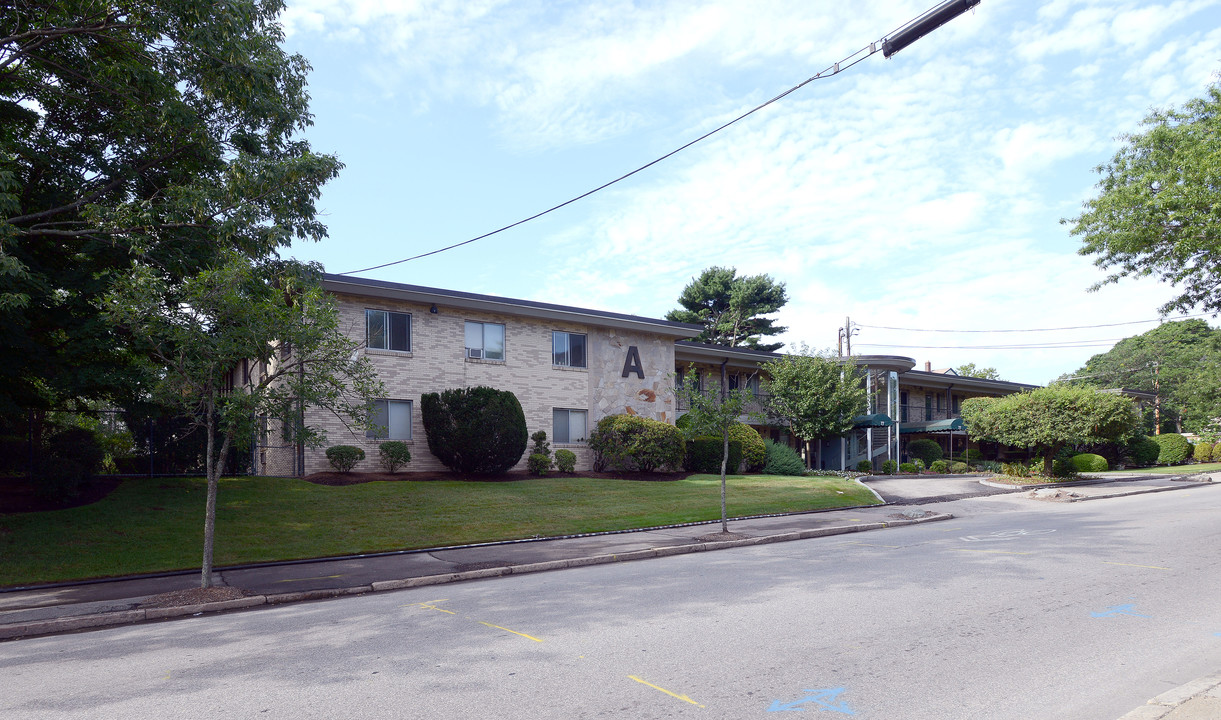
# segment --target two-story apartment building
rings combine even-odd
[[[760,399],[754,410],[765,411],[766,365],[781,354],[695,343],[701,326],[625,314],[337,275],[325,275],[322,286],[336,297],[342,330],[359,343],[386,387],[386,396],[373,402],[378,431],[355,433],[340,419],[307,408],[307,423],[327,430],[329,443],[362,446],[367,456],[357,471],[379,471],[377,445],[390,438],[408,443],[413,457],[407,471],[438,471],[445,468],[429,453],[419,408],[421,395],[446,389],[484,385],[513,392],[522,404],[529,432],[546,431],[554,449],[568,448],[577,455],[577,469],[589,469],[593,461],[585,439],[598,420],[611,414],[628,413],[672,423],[684,412],[673,391],[675,379],[694,372],[704,382],[719,386],[723,372],[729,387],[746,386]],[[913,437],[934,437],[959,453],[967,442],[957,410],[965,397],[1009,394],[1032,386],[962,377],[945,372],[913,371],[915,360],[898,356],[856,356],[855,363],[868,369],[869,407],[848,437],[820,443],[809,461],[821,468],[853,468],[860,459],[904,459],[906,442]],[[299,475],[330,469],[323,450],[268,444],[255,451],[256,474]],[[763,414],[747,420],[766,438],[800,447],[783,422]]]

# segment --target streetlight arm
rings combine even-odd
[[[889,58],[894,54],[905,48],[924,36],[979,4],[980,0],[947,0],[939,6],[899,31],[891,37],[883,40],[883,54],[885,58]]]

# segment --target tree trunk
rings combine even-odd
[[[207,448],[206,465],[207,486],[204,531],[204,545],[201,574],[201,588],[212,588],[212,577],[215,524],[215,514],[219,475],[221,471],[222,462],[218,462],[217,456],[214,452],[215,444],[215,401],[210,399],[207,406],[206,430],[207,434],[206,443]],[[230,437],[226,434],[221,444],[220,461],[226,456],[230,443]]]
[[[1049,448],[1045,451],[1044,458],[1044,462],[1043,475],[1048,478],[1052,478],[1054,469],[1054,457],[1058,452],[1058,448]]]
[[[721,518],[722,532],[728,533],[727,520],[726,486],[727,466],[727,462],[729,454],[729,436],[728,427],[723,428],[723,454],[721,466],[720,501],[721,499]]]

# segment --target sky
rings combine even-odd
[[[433,251],[523,220],[640,168],[818,74],[824,76],[729,127],[630,178],[533,221],[449,251],[355,275],[361,277],[658,317],[675,308],[684,285],[710,265],[785,282],[790,300],[778,314],[786,347],[835,348],[839,329],[851,318],[853,353],[903,355],[940,369],[969,363],[996,368],[1003,379],[1040,385],[1076,369],[1120,339],[1152,329],[1175,288],[1150,277],[1089,289],[1105,277],[1065,225],[1096,192],[1097,172],[1149,112],[1200,97],[1221,72],[1221,0],[983,0],[978,6],[886,60],[880,51],[837,74],[823,73],[936,5],[938,0],[775,1],[671,0],[290,0],[282,18],[287,48],[308,58],[314,125],[304,134],[316,151],[336,154],[346,166],[317,201],[330,238],[294,244],[287,254],[342,274]]]

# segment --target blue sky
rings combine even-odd
[[[1086,290],[1103,276],[1060,222],[1094,194],[1095,172],[1149,111],[1199,97],[1221,69],[1221,0],[982,0],[979,6],[887,60],[880,52],[841,74],[817,81],[686,151],[619,184],[531,223],[455,250],[359,275],[380,279],[661,317],[691,278],[710,265],[734,266],[744,274],[766,273],[787,284],[791,300],[779,315],[787,343],[832,348],[846,316],[861,325],[853,351],[905,355],[938,368],[970,362],[998,368],[1004,379],[1042,384],[1154,323],[1038,333],[941,333],[883,329],[1018,329],[1097,325],[1152,320],[1174,289],[1152,279],[1126,280],[1093,293]],[[853,54],[938,3],[932,0],[719,1],[290,0],[283,18],[289,49],[308,58],[315,125],[306,133],[316,150],[337,154],[347,167],[319,199],[331,236],[321,243],[298,243],[288,253],[340,273],[389,262],[466,240],[533,215],[644,165]],[[979,346],[1075,343],[1078,347],[986,349]]]

